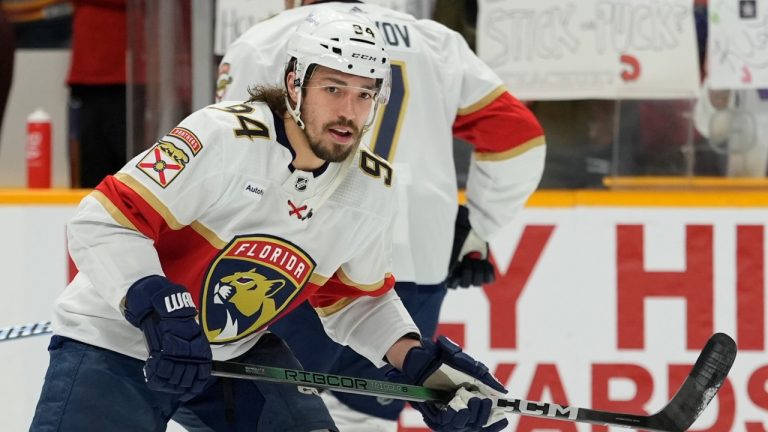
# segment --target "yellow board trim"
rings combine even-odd
[[[90,189],[0,189],[0,205],[14,204],[47,205],[68,205],[77,204],[93,190]]]
[[[548,207],[604,206],[613,207],[717,207],[721,208],[734,207],[740,208],[751,207],[757,208],[768,207],[768,185],[764,188],[743,188],[739,186],[745,179],[724,179],[723,186],[732,180],[735,186],[731,188],[711,188],[655,190],[649,188],[626,190],[543,190],[535,192],[529,200],[526,206],[535,208]],[[5,206],[23,205],[27,206],[43,206],[52,205],[75,206],[87,195],[91,193],[91,189],[0,189],[0,205]],[[210,241],[211,237],[218,238],[208,228],[196,222],[191,226]],[[312,275],[320,286],[327,281],[327,277]],[[459,199],[461,203],[466,203],[465,191],[459,191]]]
[[[756,188],[768,191],[768,178],[733,178],[706,176],[686,177],[655,176],[651,177],[646,176],[642,177],[622,176],[617,177],[604,177],[603,184],[608,187],[614,189],[644,189],[648,190],[671,189],[705,189],[709,188],[714,189],[752,189]]]
[[[527,202],[526,207],[531,208],[603,207],[629,207],[700,208],[705,207],[728,208],[759,208],[768,207],[768,190],[733,190],[729,191],[715,190],[685,191],[663,191],[641,190],[632,191],[588,190],[547,190],[535,192]],[[459,201],[462,205],[467,203],[466,193],[462,189],[459,193]]]

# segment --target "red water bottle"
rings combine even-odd
[[[41,109],[39,107],[27,117],[27,136],[26,151],[27,173],[27,187],[32,188],[51,188],[51,138],[52,128],[50,115]]]

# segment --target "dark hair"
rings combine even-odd
[[[271,110],[281,116],[284,116],[287,111],[286,100],[286,90],[278,87],[257,85],[247,89],[250,96],[247,102],[263,102],[267,104]],[[292,57],[287,64],[284,72],[282,85],[285,86],[288,74],[295,70],[296,58]],[[304,86],[317,66],[314,64],[310,64],[307,69],[301,91],[305,92]]]
[[[287,111],[285,96],[286,98],[286,92],[281,88],[270,86],[266,86],[256,85],[258,86],[249,87],[248,90],[250,97],[247,102],[265,102],[271,110],[280,116],[284,116]]]

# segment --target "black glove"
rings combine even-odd
[[[149,350],[149,356],[144,368],[145,378],[149,387],[154,390],[181,394],[182,400],[188,400],[203,390],[211,373],[212,355],[209,343],[196,319],[197,310],[188,291],[183,286],[174,284],[162,276],[155,275],[143,278],[133,284],[125,295],[124,316],[133,325],[143,331]]]
[[[446,404],[438,402],[411,402],[412,406],[422,414],[425,424],[435,431],[448,432],[460,431],[465,432],[497,432],[509,425],[502,408],[494,407],[492,397],[497,397],[507,392],[501,383],[491,374],[486,366],[465,353],[457,345],[441,335],[436,342],[426,339],[422,339],[422,346],[410,349],[404,359],[402,371],[392,370],[387,373],[387,377],[390,381],[420,385],[454,392],[452,400]]]
[[[479,286],[493,282],[495,278],[494,268],[489,259],[489,252],[488,243],[479,237],[472,229],[469,219],[469,209],[465,206],[459,206],[455,226],[454,240],[446,283],[449,288]]]

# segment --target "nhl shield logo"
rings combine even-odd
[[[302,192],[306,190],[309,182],[309,179],[305,177],[297,177],[294,186],[296,190]]]
[[[309,280],[316,264],[309,255],[295,245],[280,238],[264,235],[235,237],[213,262],[205,280],[201,310],[201,323],[208,339],[212,344],[234,342],[262,329],[278,316],[296,297]]]

